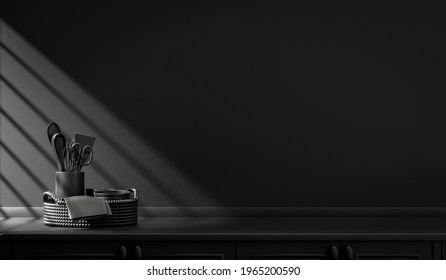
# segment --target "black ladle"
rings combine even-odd
[[[61,133],[61,132],[60,128],[58,124],[54,122],[51,122],[47,127],[47,134],[49,142],[52,144],[52,140],[53,136],[57,133]]]

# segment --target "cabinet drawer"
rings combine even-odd
[[[396,241],[386,242],[378,242],[369,241],[365,242],[342,242],[342,252],[344,259],[367,260],[412,260],[433,259],[433,242],[400,242]]]
[[[237,259],[267,260],[271,260],[275,259],[280,260],[318,260],[335,259],[339,258],[339,242],[293,242],[289,241],[279,242],[254,242],[246,241],[246,242],[237,242]]]
[[[96,259],[100,260],[115,259],[124,259],[128,258],[128,245],[124,243],[119,242],[77,241],[54,242],[27,242],[29,241],[21,242],[15,242],[13,245],[13,259],[66,259],[70,260],[83,259]]]
[[[189,242],[183,241],[172,241],[166,242],[163,241],[159,242],[136,242],[131,244],[131,257],[135,259],[146,259],[169,260],[210,260],[231,259],[235,259],[235,242],[225,241],[220,242],[194,241]]]

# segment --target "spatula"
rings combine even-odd
[[[80,151],[81,150],[87,145],[93,148],[94,143],[95,141],[95,137],[83,134],[77,133],[75,133],[74,141],[75,143],[79,143],[80,147]]]

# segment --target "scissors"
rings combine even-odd
[[[82,149],[80,144],[73,141],[74,139],[66,147],[64,152],[65,156],[65,160],[66,170],[69,172],[80,172],[83,166],[86,166],[90,164],[93,158],[93,148],[89,145],[84,146]]]
[[[93,158],[93,150],[91,146],[89,145],[87,145],[82,148],[82,152],[80,153],[79,158],[77,165],[77,169],[79,173],[80,172],[83,166],[88,166],[91,162]]]

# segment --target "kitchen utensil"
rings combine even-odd
[[[86,146],[90,146],[92,149],[95,141],[95,137],[78,133],[75,133],[74,141],[75,143],[79,143],[81,150]]]
[[[79,160],[80,154],[80,145],[76,143],[72,144],[69,144],[69,145],[65,147],[64,154],[66,167],[66,171],[69,172],[76,172],[77,170],[77,164]]]
[[[75,142],[74,138],[70,143],[70,144],[65,147],[64,152],[65,161],[66,167],[66,171],[71,172],[80,172],[83,166],[86,166],[90,164],[93,158],[93,151],[91,146],[87,145],[82,148],[80,143]]]
[[[61,132],[60,128],[58,124],[54,122],[51,122],[47,127],[47,135],[50,143],[52,143],[52,137],[57,133],[61,133]]]
[[[57,133],[52,136],[51,142],[54,154],[55,155],[58,168],[59,171],[64,172],[66,171],[65,164],[64,159],[65,161],[64,154],[64,150],[66,145],[66,141],[64,135],[60,133]]]
[[[93,158],[93,150],[91,146],[87,145],[82,148],[82,152],[80,153],[78,162],[77,163],[77,171],[80,172],[83,166],[88,166],[91,162]]]

